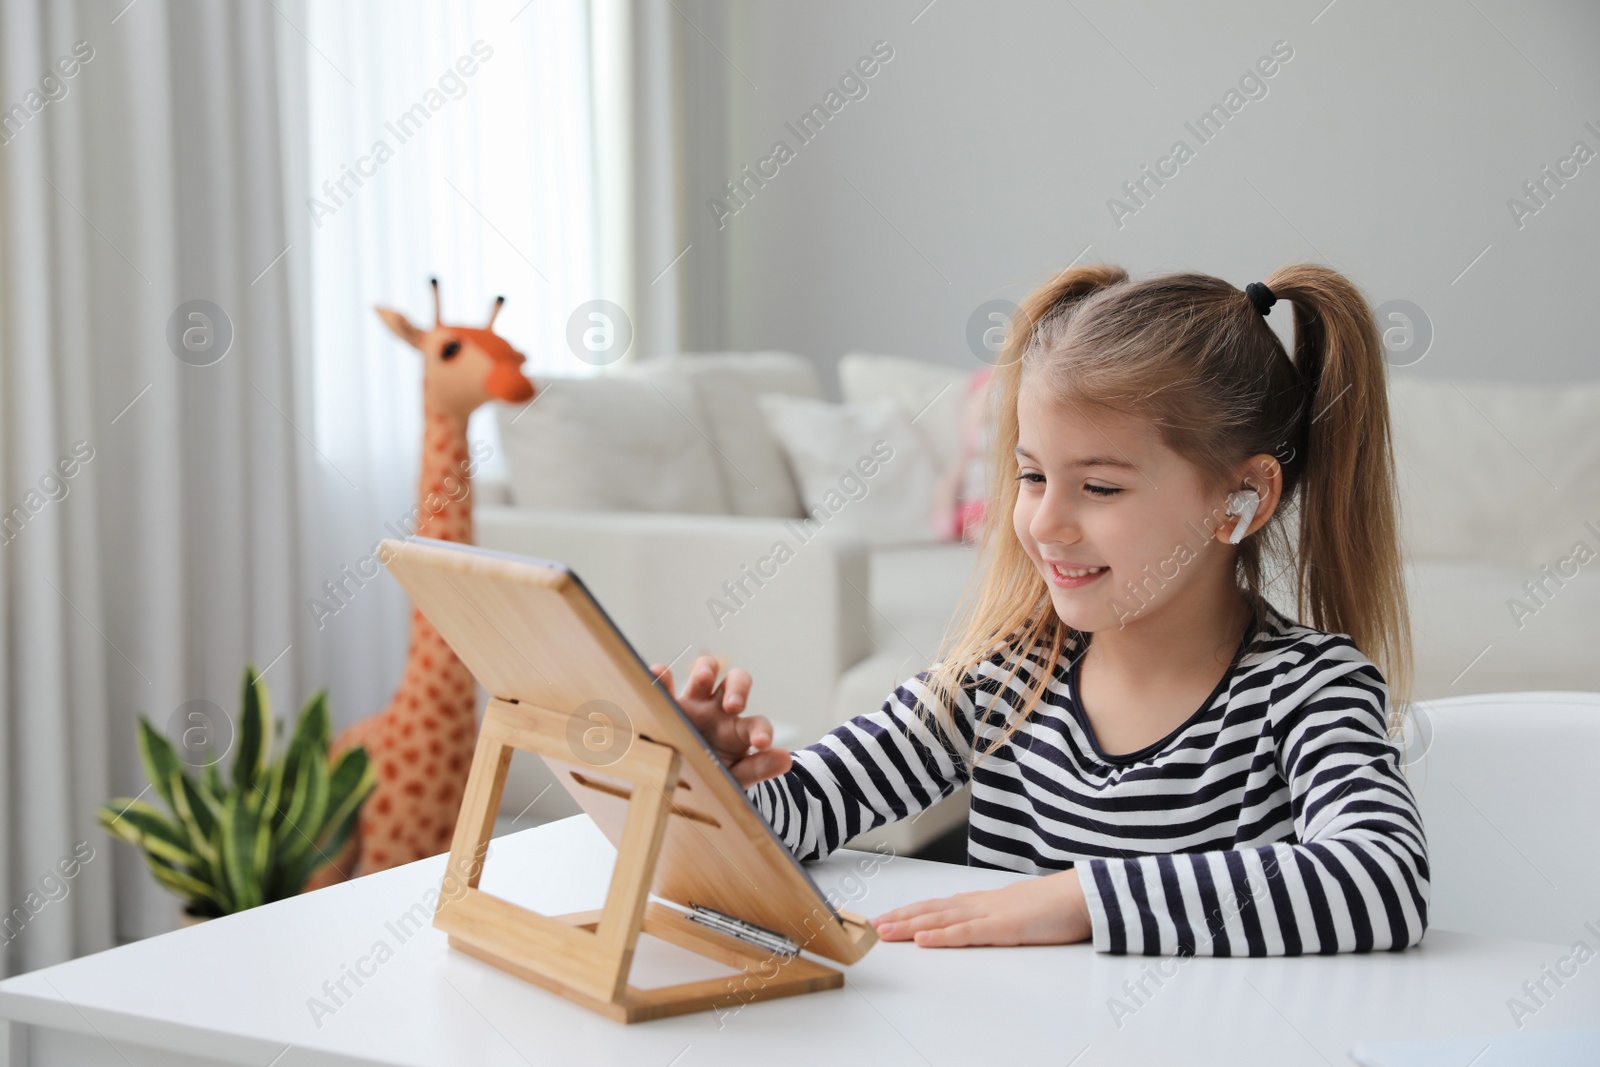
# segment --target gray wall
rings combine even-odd
[[[864,349],[977,366],[965,340],[969,315],[986,299],[1017,299],[1072,259],[1118,263],[1137,275],[1184,269],[1216,274],[1242,287],[1290,261],[1323,261],[1349,274],[1376,304],[1409,299],[1432,320],[1432,349],[1403,372],[1433,377],[1560,381],[1600,377],[1590,311],[1600,273],[1600,157],[1585,165],[1519,228],[1506,202],[1569,153],[1577,140],[1600,152],[1600,5],[1577,0],[1523,6],[1500,0],[1382,5],[1359,0],[1131,5],[1097,1],[827,3],[695,5],[678,32],[694,95],[681,117],[687,136],[683,176],[688,227],[686,347],[789,348],[831,366],[846,350]],[[810,109],[878,39],[890,43],[895,57],[806,145],[784,126]],[[1205,145],[1186,129],[1281,40],[1294,54]],[[720,228],[705,203],[782,139],[796,154]],[[1196,153],[1119,228],[1106,203],[1182,138]]]

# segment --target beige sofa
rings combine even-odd
[[[586,402],[557,407],[561,381],[549,393],[546,425],[502,427],[511,484],[482,484],[476,514],[479,542],[488,547],[566,561],[587,581],[647,660],[687,662],[705,650],[752,670],[753,708],[775,720],[780,744],[802,747],[854,714],[877,708],[896,684],[931,662],[977,562],[973,547],[925,540],[891,545],[819,537],[798,546],[800,503],[792,482],[780,483],[782,458],[760,423],[754,397],[765,391],[817,398],[821,389],[809,362],[783,352],[681,356],[584,386]],[[1419,698],[1524,690],[1600,690],[1600,566],[1571,562],[1580,543],[1600,555],[1600,385],[1549,388],[1428,382],[1396,377],[1391,390],[1404,498]],[[539,477],[562,463],[554,451],[607,448],[606,433],[587,446],[559,432],[559,423],[594,423],[615,388],[664,400],[653,417],[628,407],[631,439],[616,446],[642,455],[644,485],[607,486],[606,510],[547,506]],[[916,425],[942,463],[954,454],[959,386],[969,369],[872,356],[851,356],[840,367],[846,401],[889,396],[919,416]],[[531,758],[514,769],[502,810],[539,822],[578,810]],[[910,852],[965,821],[964,793],[910,823],[882,828],[856,841]],[[798,543],[793,558],[751,594],[735,615],[717,618],[706,604],[782,538]],[[720,482],[724,492],[693,498],[694,513],[668,511],[674,495],[662,482]],[[651,499],[652,510],[618,510],[630,493]],[[558,486],[557,503],[583,503]]]

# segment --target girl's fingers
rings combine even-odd
[[[913,937],[919,947],[961,947],[975,945],[990,945],[995,943],[993,935],[985,929],[983,921],[977,919],[967,919],[936,928],[919,930]]]
[[[702,655],[697,658],[688,677],[682,699],[705,700],[711,697],[715,688],[718,665],[716,659],[708,655]]]
[[[678,701],[717,702],[728,714],[739,714],[747,703],[752,681],[749,672],[741,668],[734,668],[718,683],[718,675],[723,667],[723,660],[708,654],[697,657],[686,676],[683,690],[677,697]],[[671,692],[673,676],[669,667],[661,664],[652,664],[650,670]]]
[[[726,753],[725,758],[736,764],[750,748],[765,748],[771,744],[774,734],[770,721],[759,716],[740,719],[747,706],[752,679],[748,671],[741,668],[732,668],[719,684],[717,677],[725,664],[720,658],[708,654],[697,657],[686,676],[683,690],[675,699],[717,749]],[[648,666],[651,674],[670,694],[673,690],[674,680],[669,664],[653,663]],[[762,773],[763,778],[785,772],[789,767],[786,762]]]
[[[765,716],[745,716],[733,721],[736,736],[744,743],[745,747],[765,748],[772,742],[774,731],[770,722]]]
[[[696,659],[686,679],[684,689],[677,699],[719,751],[724,752],[736,781],[744,788],[787,772],[792,767],[792,755],[787,750],[771,748],[774,732],[770,720],[763,716],[740,717],[747,704],[752,681],[749,672],[741,668],[731,669],[719,685],[716,680],[723,664],[717,657],[702,655]],[[649,665],[650,674],[671,693],[673,689],[673,677],[669,665],[654,663]],[[714,719],[702,725],[690,706],[709,702]],[[720,707],[726,716],[715,716],[715,708]],[[746,754],[750,748],[760,749],[756,754]]]
[[[752,683],[752,678],[748,671],[742,668],[732,668],[724,679],[722,703],[723,708],[729,715],[737,715],[745,710]]]
[[[677,698],[682,702],[695,698],[697,687],[703,685],[701,663],[697,661],[687,669],[683,678],[682,690]]]
[[[884,922],[901,922],[930,912],[947,910],[958,902],[952,897],[924,900],[890,910],[871,920],[875,925]]]
[[[742,787],[747,788],[761,781],[786,773],[792,765],[792,755],[785,749],[768,749],[757,754],[745,757],[732,765],[730,769],[736,780]]]
[[[913,938],[920,932],[934,930],[959,923],[970,917],[965,910],[942,909],[923,913],[906,920],[878,923],[876,930],[880,937],[890,940],[905,940]]]

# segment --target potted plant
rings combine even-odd
[[[171,814],[139,798],[117,798],[98,808],[99,823],[112,835],[139,847],[157,881],[184,900],[184,915],[195,921],[240,911],[299,893],[312,873],[338,853],[358,822],[361,805],[377,782],[364,747],[346,749],[330,767],[328,759],[331,726],[325,690],[316,692],[303,706],[286,747],[277,757],[270,753],[280,725],[272,717],[268,692],[252,666],[246,666],[229,779],[219,769],[220,755],[207,760],[198,775],[191,775],[177,748],[141,715],[138,726],[138,749],[151,788]]]

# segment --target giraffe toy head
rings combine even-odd
[[[435,324],[426,331],[412,324],[402,313],[382,306],[375,309],[392,332],[422,353],[424,364],[423,393],[428,408],[463,420],[491,398],[518,404],[531,400],[536,394],[536,387],[520,371],[525,357],[491,329],[505,298],[497,297],[487,323],[481,328],[446,325],[441,322],[438,280],[430,278],[435,306]]]

